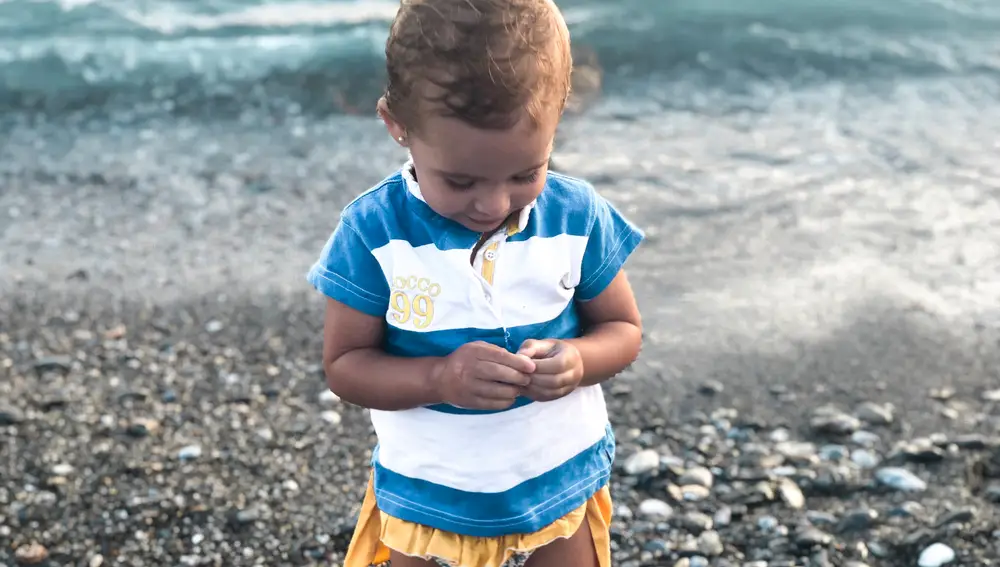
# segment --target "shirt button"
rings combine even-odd
[[[484,256],[487,261],[494,261],[496,257],[496,252],[492,250],[488,250],[484,252]]]

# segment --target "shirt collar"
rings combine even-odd
[[[507,228],[508,237],[525,230],[530,218],[531,212],[536,205],[537,198],[515,214],[513,214],[507,224]],[[422,202],[427,203],[423,197],[416,179],[413,174],[413,167],[412,156],[404,164],[401,171],[402,177],[410,194]]]

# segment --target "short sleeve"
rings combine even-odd
[[[576,298],[581,301],[589,301],[600,295],[619,273],[628,258],[645,238],[643,232],[622,215],[614,206],[594,191],[593,196],[593,216],[581,268],[581,279],[576,292]]]
[[[328,297],[366,314],[383,318],[388,307],[389,288],[383,272],[378,262],[357,231],[342,219],[325,245],[320,257],[307,274],[307,280],[319,291]]]

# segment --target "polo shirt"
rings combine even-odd
[[[446,356],[469,341],[486,341],[515,353],[525,339],[566,339],[581,336],[579,304],[595,298],[608,286],[643,239],[643,233],[584,181],[549,171],[542,193],[482,245],[472,262],[469,257],[482,235],[434,212],[424,200],[408,164],[345,206],[336,227],[306,279],[327,297],[386,321],[383,348],[388,354],[403,357]],[[377,508],[396,518],[463,535],[487,537],[536,532],[582,505],[609,480],[615,447],[601,386],[588,386],[550,403],[518,398],[510,408],[499,411],[472,410],[441,404],[400,411],[369,411],[379,441],[372,457]]]

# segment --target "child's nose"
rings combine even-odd
[[[489,192],[476,201],[476,211],[485,216],[492,217],[497,217],[503,215],[509,212],[510,202],[510,197],[508,193],[500,188]]]

